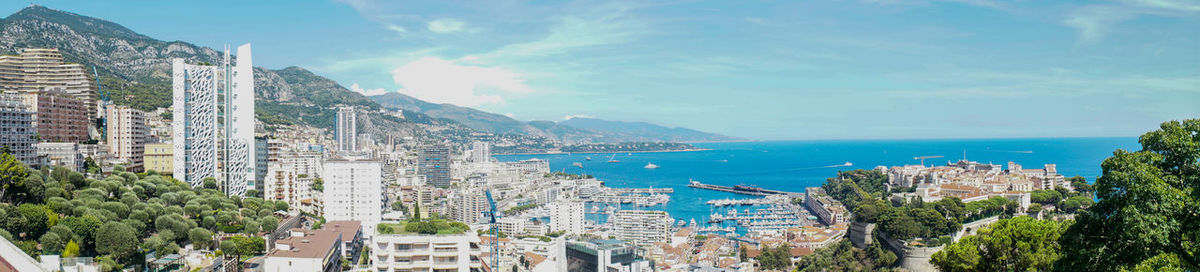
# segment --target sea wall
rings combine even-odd
[[[910,246],[901,241],[888,237],[886,233],[880,232],[880,240],[890,249],[897,254],[900,263],[900,267],[910,271],[937,271],[935,267],[930,263],[930,259],[933,254],[941,250],[945,246],[931,247],[916,247]]]

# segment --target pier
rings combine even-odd
[[[750,186],[739,185],[730,187],[726,186],[707,184],[692,180],[687,187],[694,188],[703,189],[726,192],[748,195],[759,196],[782,195],[800,195],[796,193],[766,189]]]
[[[609,191],[613,193],[620,194],[640,193],[641,194],[653,194],[674,193],[674,188],[608,188]]]

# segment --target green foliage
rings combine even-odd
[[[1069,224],[1048,220],[1038,220],[1031,217],[1022,216],[1009,219],[1002,219],[991,225],[980,229],[977,235],[968,236],[936,253],[932,256],[931,261],[940,271],[1048,271],[1054,268],[1054,262],[1060,258],[1060,246],[1058,240]]]
[[[197,227],[192,229],[188,232],[188,236],[193,245],[199,248],[206,248],[212,244],[213,240],[213,233],[206,229]]]
[[[796,264],[797,271],[886,271],[899,259],[893,252],[883,248],[879,243],[875,243],[864,249],[855,248],[850,241],[844,239],[838,243],[822,248],[816,249],[813,254],[801,258]]]
[[[1066,178],[1066,179],[1077,192],[1088,194],[1092,193],[1094,190],[1093,186],[1087,183],[1086,178],[1079,176],[1070,177]]]
[[[112,100],[115,104],[129,106],[136,109],[147,112],[151,112],[158,108],[165,108],[171,106],[172,100],[170,86],[169,84],[154,84],[123,80],[112,76],[104,75],[100,77],[100,83],[104,90],[108,92]]]
[[[95,234],[96,250],[98,253],[111,255],[116,260],[120,261],[132,256],[136,251],[139,240],[135,230],[127,225],[119,222],[107,222],[98,229]]]
[[[791,267],[791,257],[788,245],[779,245],[781,246],[770,248],[765,248],[755,259],[761,268],[767,270],[782,270]]]
[[[80,246],[74,240],[70,240],[65,246],[61,254],[62,257],[66,258],[79,256]]]
[[[324,182],[322,178],[315,178],[312,183],[311,185],[311,189],[318,192],[323,192],[323,186]]]
[[[1060,207],[1063,211],[1070,213],[1075,213],[1081,209],[1085,209],[1093,205],[1094,201],[1090,197],[1084,196],[1073,196],[1063,201]]]
[[[1040,203],[1046,205],[1055,205],[1066,197],[1056,190],[1036,190],[1031,193],[1031,202],[1036,203]]]
[[[12,155],[7,152],[0,153],[0,201],[4,201],[9,203],[13,203],[11,198],[13,194],[18,194],[22,193],[25,177],[28,176],[28,170],[23,164]],[[10,190],[15,191],[10,193]]]
[[[533,204],[531,203],[510,208],[504,212],[506,213],[504,214],[508,214],[510,215],[515,214],[537,207],[537,204]]]
[[[1056,267],[1086,270],[1130,269],[1165,254],[1174,254],[1174,258],[1190,267],[1196,267],[1200,260],[1200,213],[1200,190],[1196,190],[1200,182],[1200,119],[1161,123],[1160,129],[1143,134],[1139,139],[1142,150],[1135,152],[1117,150],[1102,163],[1102,175],[1095,183],[1095,194],[1099,201],[1076,216],[1077,223],[1070,227],[1060,240],[1065,252]]]

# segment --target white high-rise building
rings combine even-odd
[[[488,142],[474,142],[472,148],[471,158],[473,162],[480,163],[487,163],[490,159],[490,147]]]
[[[125,106],[109,105],[105,108],[107,119],[107,140],[109,152],[122,161],[126,163],[126,170],[132,172],[143,172],[144,168],[143,157],[147,128],[145,124],[145,112]]]
[[[640,246],[651,245],[656,242],[666,242],[670,235],[670,226],[671,224],[669,215],[665,211],[645,210],[622,210],[615,213],[610,219],[613,223],[613,231],[618,240],[623,240],[632,242]]]
[[[550,203],[550,227],[552,232],[564,231],[568,234],[584,234],[584,225],[585,207],[584,202],[578,201],[562,201]]]
[[[204,179],[211,177],[216,179],[227,195],[243,196],[247,190],[255,188],[256,156],[254,133],[256,122],[254,114],[254,91],[252,58],[250,44],[245,44],[237,48],[237,63],[232,65],[227,47],[224,66],[194,65],[186,64],[183,59],[175,59],[173,63],[173,91],[174,105],[173,133],[175,178],[197,187],[202,185]],[[223,123],[218,123],[218,116],[223,117]]]
[[[384,208],[384,186],[382,182],[382,164],[377,161],[330,160],[325,162],[323,176],[325,190],[323,194],[324,216],[328,221],[361,221],[365,237],[370,237],[374,235],[376,226],[382,219],[382,212]]]
[[[343,107],[338,109],[336,121],[335,140],[338,145],[338,151],[350,152],[357,151],[358,147],[357,140],[357,133],[356,129],[357,125],[357,113],[355,109],[351,107]]]
[[[455,271],[460,272],[483,271],[482,257],[481,239],[473,233],[447,234],[430,235],[426,234],[407,234],[381,234],[374,237],[369,244],[371,270],[376,271]]]

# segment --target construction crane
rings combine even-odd
[[[940,155],[936,155],[934,156],[920,156],[912,158],[915,160],[919,160],[921,161],[921,165],[924,166],[924,163],[925,159],[940,158],[945,157]]]
[[[98,93],[100,102],[99,109],[102,113],[102,115],[97,122],[98,129],[100,132],[100,139],[106,139],[107,135],[106,127],[107,117],[107,112],[106,108],[111,102],[109,95],[105,90],[103,90],[99,80],[98,72],[96,66],[93,66],[94,79],[96,82],[97,93]]]
[[[498,214],[495,202],[493,198],[490,190],[485,190],[485,195],[489,206],[489,210],[483,212],[485,216],[487,216],[489,221],[489,225],[491,229],[492,236],[491,245],[492,250],[491,271],[498,272],[499,268],[498,258],[499,254],[498,241],[499,237],[498,235],[497,220]]]

